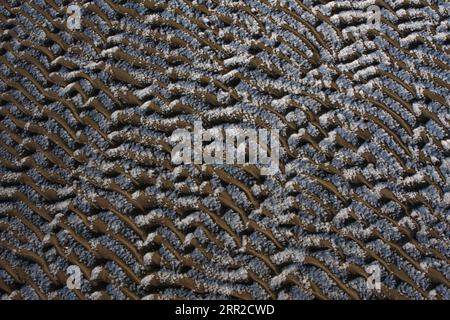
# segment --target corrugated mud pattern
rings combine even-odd
[[[0,297],[4,299],[236,299],[450,299],[450,122],[449,109],[450,84],[449,5],[444,1],[279,1],[265,0],[231,1],[172,0],[121,1],[105,0],[79,2],[82,11],[81,30],[68,30],[66,9],[73,2],[53,0],[25,1],[0,1]],[[176,128],[192,128],[194,120],[202,120],[205,127],[279,128],[281,145],[280,174],[261,177],[259,167],[252,165],[172,165],[170,136]],[[369,266],[379,266],[382,284],[379,292],[368,289]],[[366,8],[373,3],[382,8],[379,28],[369,26]],[[68,285],[69,266],[79,266],[82,273],[81,289]]]

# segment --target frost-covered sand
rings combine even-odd
[[[51,0],[28,1],[8,0],[0,2],[0,299],[170,299],[174,298],[333,299],[450,299],[450,60],[449,3],[445,1],[377,1],[382,16],[379,28],[368,28],[366,8],[376,1],[175,0],[118,1],[114,0],[82,1],[81,31],[71,31],[67,25],[67,1]],[[262,176],[257,165],[172,165],[170,157],[172,132],[179,128],[191,129],[195,120],[208,127],[276,128],[280,133],[280,175]],[[370,289],[368,268],[380,268],[381,290]],[[78,266],[82,276],[79,290],[69,278],[68,267]]]

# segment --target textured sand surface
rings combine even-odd
[[[0,0],[0,299],[214,299],[218,298],[261,299],[450,299],[450,7],[448,1],[284,1],[262,0],[221,1],[217,0],[131,1],[107,0],[77,2],[82,12],[80,30],[69,30],[67,7],[75,2],[52,0],[24,1]],[[263,177],[256,165],[174,165],[170,158],[172,132],[178,128],[191,128],[198,119],[207,128],[239,125],[245,128],[277,128],[280,133],[280,174]],[[368,28],[366,8],[373,3],[381,9],[380,27]],[[381,290],[372,290],[367,286],[368,268],[376,266],[380,269]],[[68,287],[70,265],[81,269],[81,288]]]

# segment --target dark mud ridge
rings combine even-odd
[[[256,0],[226,1],[212,0],[134,1],[102,0],[77,2],[81,10],[81,28],[72,30],[68,25],[67,7],[76,2],[53,0],[25,1],[0,1],[0,299],[361,299],[450,299],[450,9],[448,1],[380,1]],[[270,176],[261,175],[257,165],[174,165],[171,160],[171,136],[175,129],[190,128],[200,119],[206,128],[237,126],[280,130],[280,173]],[[380,8],[381,18],[378,27],[368,27],[366,7],[374,4]],[[370,287],[374,269],[379,271],[380,288]]]

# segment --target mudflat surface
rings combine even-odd
[[[7,1],[0,1],[0,299],[9,299],[369,299],[450,299],[450,88],[449,5],[447,1],[216,1],[112,1],[81,1],[81,30],[68,29],[68,1]],[[280,174],[262,177],[258,165],[174,165],[171,160],[171,133],[178,128],[192,129],[194,121],[202,121],[205,128],[240,126],[255,129],[280,130]],[[367,24],[367,6],[377,4],[382,16],[377,28]],[[381,284],[378,291],[369,286],[372,268],[378,268]],[[80,287],[70,286],[71,266],[80,269]]]

